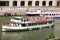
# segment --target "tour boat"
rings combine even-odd
[[[55,18],[60,18],[60,12],[50,11],[44,11],[46,12],[42,12],[42,15],[49,17],[49,16]]]
[[[47,10],[43,10],[39,9],[38,10],[33,12],[29,11],[26,12],[26,15],[29,16],[39,16],[43,15],[49,17],[50,16],[54,18],[60,18],[60,12],[58,11],[53,11],[49,10],[51,11]]]
[[[41,10],[39,9],[36,11],[27,11],[26,14],[28,16],[40,16]]]
[[[54,19],[50,17],[49,18],[47,17],[35,16],[37,17],[16,17],[12,18],[10,23],[4,24],[2,24],[2,31],[15,31],[28,30],[39,29],[47,27],[53,27],[54,25]]]

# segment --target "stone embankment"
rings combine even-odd
[[[7,15],[5,14],[12,15],[27,15],[24,13],[28,10],[27,9],[30,11],[36,11],[38,9],[45,10],[49,10],[60,11],[60,7],[0,7],[0,16],[3,15]]]

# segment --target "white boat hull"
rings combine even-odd
[[[52,24],[48,24],[40,25],[33,26],[21,27],[12,27],[6,26],[2,26],[2,31],[15,31],[26,30],[31,30],[36,29],[40,29],[44,27],[50,27],[54,26],[53,22]]]

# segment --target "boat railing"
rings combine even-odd
[[[14,24],[9,23],[9,25],[7,22],[6,24],[2,24],[2,26],[4,26],[9,27],[7,26],[12,27],[18,27],[16,26],[18,25]]]
[[[51,19],[51,17],[39,16],[35,17],[31,17],[27,18],[29,17],[23,18],[20,20],[14,20],[10,22],[21,23],[32,23],[36,21],[37,20],[46,20]]]
[[[17,21],[20,23],[33,23],[37,21],[35,20],[44,20],[44,21],[48,20],[52,20],[52,18],[50,17],[46,17],[42,16],[44,17],[38,16],[36,17],[31,17],[27,18],[29,17],[25,18],[23,18],[22,17],[21,22]],[[8,23],[7,24],[3,24],[3,26],[12,26],[10,27],[15,26],[17,27],[16,22],[15,24],[13,23],[14,24]]]

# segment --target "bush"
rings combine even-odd
[[[48,36],[49,39],[54,38],[55,38],[54,34],[52,33],[51,32]]]
[[[43,40],[48,40],[54,38],[55,38],[54,34],[52,33],[51,33]]]

